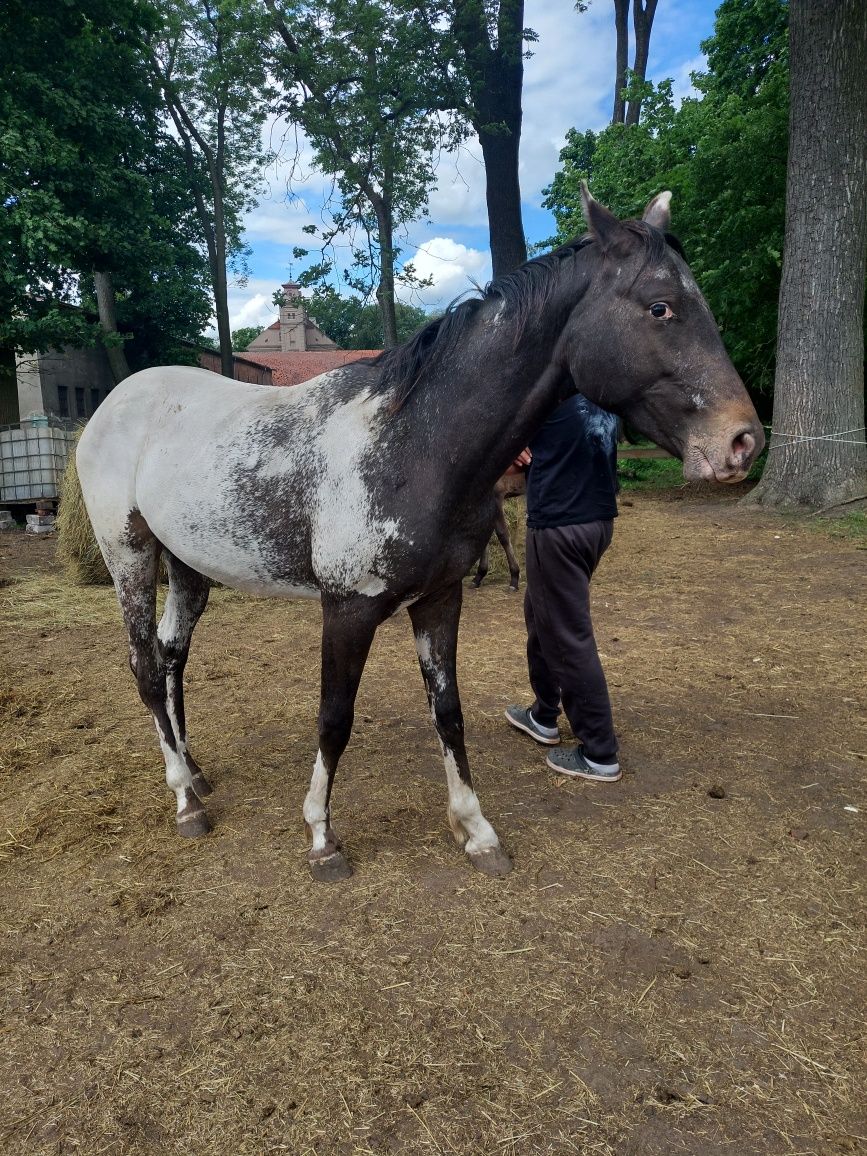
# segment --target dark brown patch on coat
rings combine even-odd
[[[134,508],[130,512],[127,519],[126,542],[133,550],[142,550],[153,541],[154,535],[143,516],[138,509]]]

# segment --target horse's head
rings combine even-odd
[[[683,460],[685,478],[735,482],[744,478],[764,444],[764,432],[743,384],[725,350],[714,319],[674,239],[668,236],[670,192],[659,193],[646,207],[642,221],[620,221],[591,197],[585,185],[582,189],[584,211],[593,242],[584,249],[590,261],[591,280],[562,332],[557,357],[568,369],[579,391],[595,402],[627,419],[639,431]]]

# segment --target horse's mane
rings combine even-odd
[[[514,271],[494,279],[481,289],[478,297],[453,301],[441,316],[424,325],[407,341],[378,355],[367,363],[379,369],[379,378],[373,388],[377,394],[392,394],[392,412],[399,411],[413,391],[455,349],[485,301],[499,299],[516,322],[514,339],[516,346],[530,316],[544,308],[554,291],[563,262],[595,242],[591,234],[582,234],[548,253],[532,259]],[[683,252],[677,240],[642,221],[628,219],[621,224],[641,240],[646,252],[642,268],[659,263],[668,244],[682,256]]]

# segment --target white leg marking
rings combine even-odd
[[[176,793],[177,811],[181,812],[186,804],[186,792],[193,792],[192,776],[181,754],[170,747],[163,737],[159,725],[155,723],[156,728],[166,767],[166,782],[168,787]]]
[[[312,842],[311,848],[313,852],[325,850],[326,842],[326,833],[328,825],[328,815],[325,801],[328,783],[328,776],[320,750],[317,757],[308,792],[303,805],[303,816],[310,830]]]
[[[166,678],[167,690],[166,710],[173,729],[178,753],[182,760],[187,751],[186,737],[181,735],[179,725],[174,706],[174,694],[176,682],[176,676],[173,674],[167,674]]]
[[[464,848],[469,855],[499,847],[499,840],[493,828],[483,814],[475,791],[461,779],[455,758],[451,750],[442,745],[449,795],[449,819],[453,832],[458,826],[466,838]]]

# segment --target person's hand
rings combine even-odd
[[[505,470],[505,476],[517,474],[525,470],[532,460],[532,455],[529,448],[525,448],[516,458],[510,466]]]

